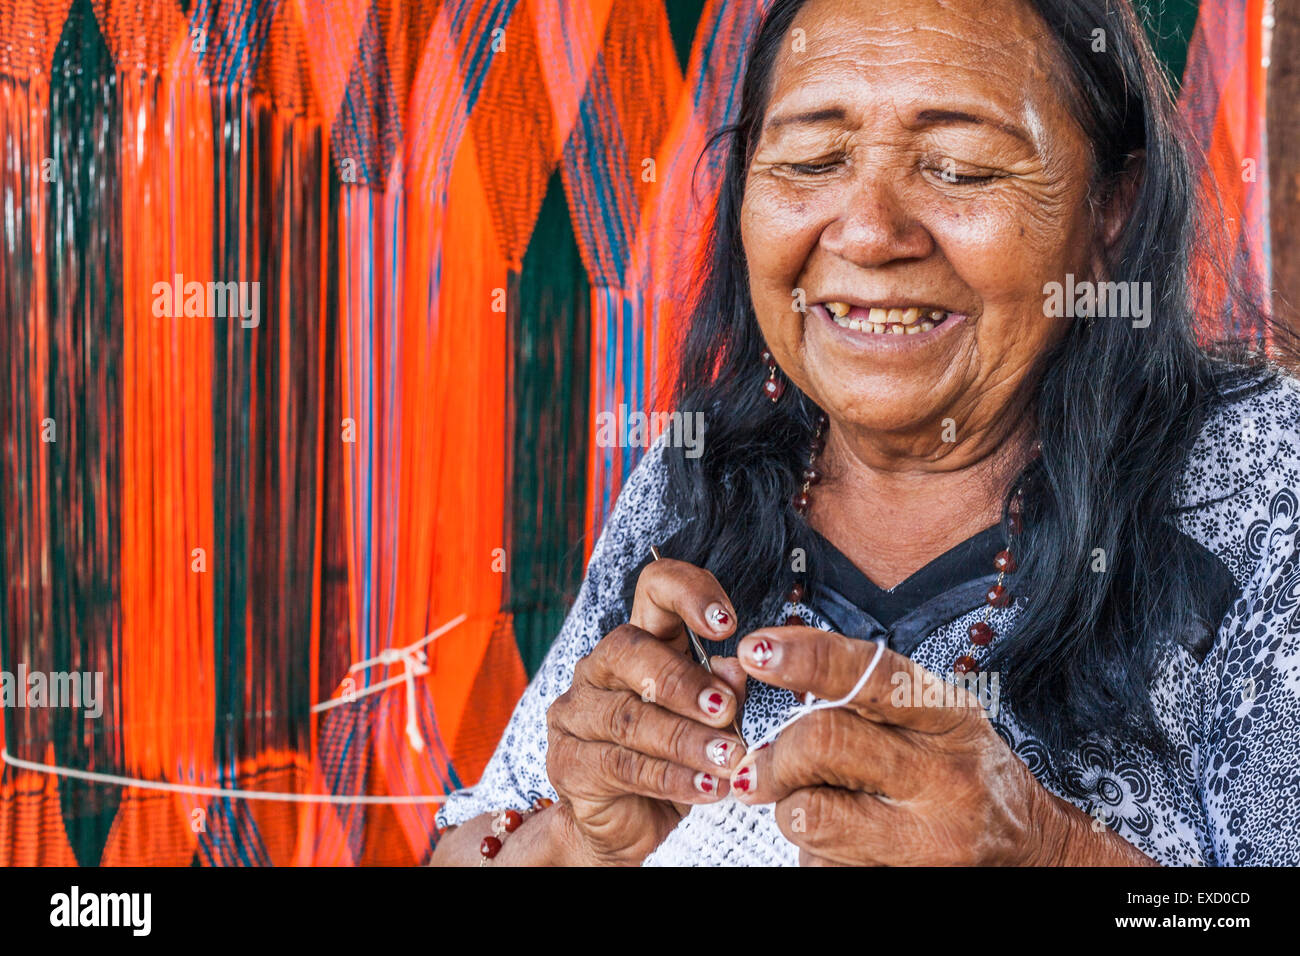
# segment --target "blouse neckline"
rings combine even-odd
[[[891,589],[881,589],[827,538],[811,527],[821,554],[809,560],[820,560],[823,582],[888,629],[905,616],[948,592],[993,573],[993,557],[1004,547],[1001,524],[994,524],[955,545],[928,563]]]

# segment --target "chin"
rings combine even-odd
[[[849,388],[819,389],[809,393],[814,402],[828,414],[832,422],[879,432],[909,431],[924,427],[930,421],[939,429],[947,405],[931,389],[909,387],[900,389],[897,382],[869,380]]]

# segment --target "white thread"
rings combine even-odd
[[[803,704],[797,705],[789,711],[788,718],[774,730],[765,735],[751,750],[755,750],[775,740],[781,732],[806,715],[819,710],[845,706],[851,703],[865,686],[882,656],[885,649],[885,641],[876,640],[877,650],[871,661],[854,686],[845,697],[832,701],[814,701],[812,694],[808,693]]]
[[[6,749],[0,747],[0,761],[20,769],[100,783],[198,795],[284,802],[338,804],[410,804],[441,803],[447,799],[446,795],[379,796],[291,793],[287,792],[243,790],[169,783],[100,773],[29,761],[9,755]]]
[[[99,783],[205,796],[297,803],[387,805],[408,805],[446,802],[447,795],[378,796],[294,793],[274,791],[261,791],[179,784],[101,773],[30,761],[10,755],[5,747],[0,747],[0,762],[25,770]],[[403,674],[377,683],[359,692],[354,692],[313,705],[310,713],[319,713],[377,692],[400,682],[406,682],[407,710],[406,732],[414,750],[422,752],[424,745],[415,716],[415,677],[429,673],[427,658],[422,648],[465,621],[468,615],[464,612],[418,641],[404,647],[386,649],[376,657],[353,664],[348,671],[349,675],[379,664],[389,665],[402,661],[406,666]]]
[[[416,697],[415,678],[429,673],[427,658],[423,648],[467,619],[467,614],[463,613],[417,641],[404,647],[384,649],[378,656],[354,664],[349,668],[348,675],[379,665],[390,666],[400,661],[405,665],[402,675],[376,683],[359,692],[350,692],[341,697],[316,704],[311,709],[311,713],[318,713],[358,699],[395,685],[400,682],[405,682],[407,719],[405,729],[412,748],[421,753],[426,745],[419,730],[416,712]]]

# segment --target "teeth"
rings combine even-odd
[[[873,334],[915,334],[931,331],[948,317],[948,313],[941,310],[925,310],[915,307],[900,309],[871,308],[866,317],[851,316],[852,307],[845,302],[826,302],[826,307],[837,324],[846,329]]]

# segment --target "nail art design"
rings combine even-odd
[[[750,658],[757,667],[764,667],[774,658],[774,649],[770,642],[765,639],[761,639],[750,649]]]
[[[725,631],[731,622],[731,615],[720,605],[713,605],[706,611],[706,618],[713,630],[720,632]]]
[[[700,704],[703,710],[711,716],[715,716],[723,710],[724,702],[724,697],[719,691],[706,689],[701,695],[700,700]]]
[[[729,757],[731,745],[727,740],[717,739],[710,744],[708,750],[708,756],[711,761],[718,766],[722,767],[726,765]]]
[[[753,783],[753,777],[751,774],[751,767],[745,766],[738,771],[733,778],[732,785],[735,789],[744,793],[749,792]]]
[[[712,775],[705,772],[698,772],[694,778],[694,784],[697,790],[705,794],[711,794],[715,792],[716,788],[716,782]]]

